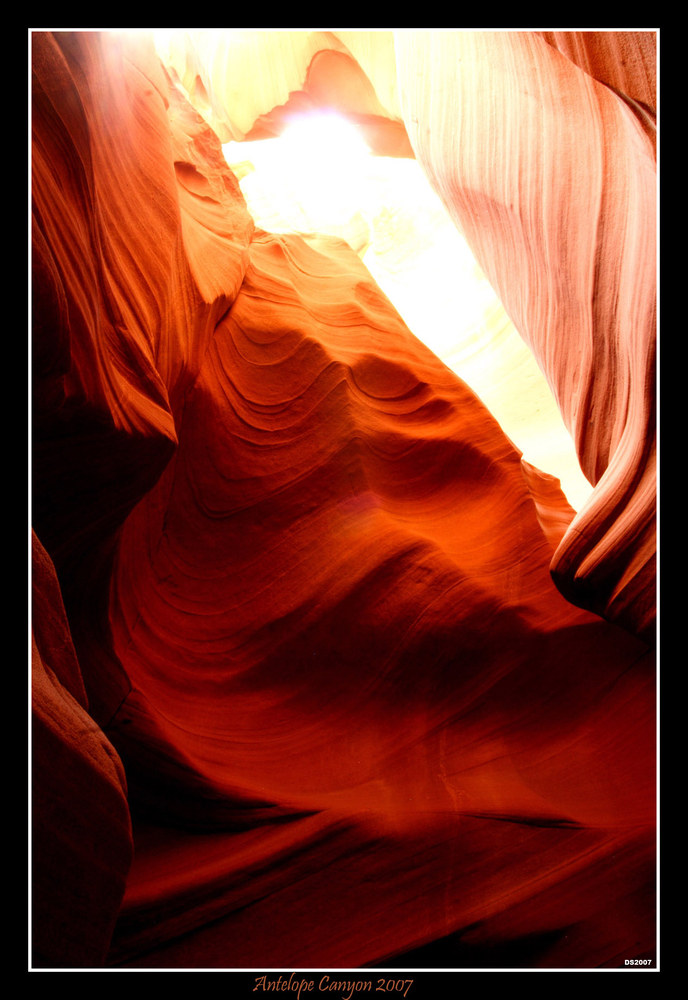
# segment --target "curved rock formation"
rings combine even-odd
[[[118,753],[88,713],[88,702],[74,649],[56,575],[51,560],[34,534],[32,548],[33,619],[32,654],[32,759],[33,779],[32,812],[33,946],[35,962],[48,966],[103,966],[108,952],[113,929],[120,910],[133,853],[126,780]]]
[[[159,477],[177,444],[176,423],[216,325],[240,287],[253,226],[240,191],[209,128],[168,82],[150,44],[117,35],[90,33],[33,35],[33,222],[34,444],[35,526],[58,568],[71,624],[82,647],[103,619],[112,537],[134,505]],[[115,709],[130,686],[115,663],[92,683],[84,661],[86,687],[103,723]],[[94,634],[94,657],[100,660],[103,635]]]
[[[237,137],[275,133],[290,108],[306,109],[319,101],[363,121],[366,114],[397,128],[403,120],[412,148],[549,381],[565,423],[574,438],[581,468],[595,489],[552,562],[553,577],[568,599],[653,640],[655,615],[655,489],[656,164],[656,41],[654,32],[544,32],[402,29],[395,32],[268,32],[238,36],[234,32],[195,35],[178,44],[173,61],[188,89],[202,79],[209,117],[220,134]],[[238,87],[239,73],[250,62],[270,61],[271,73],[258,73],[249,86]],[[318,84],[318,64],[333,70],[330,83]]]
[[[528,462],[558,477],[563,491],[573,508],[578,511],[591,495],[592,487],[581,471],[574,447],[547,382],[532,353],[515,328],[460,233],[414,159],[372,155],[361,147],[359,134],[347,120],[327,113],[310,116],[290,125],[280,138],[222,146],[231,168],[239,178],[250,212],[261,229],[281,233],[325,233],[342,237],[358,254],[412,331],[476,392]],[[314,142],[328,128],[332,140],[317,147]]]
[[[536,33],[587,73],[614,91],[636,114],[651,140],[656,144],[657,92],[657,41],[654,31],[543,31]]]
[[[459,226],[522,336],[527,340],[549,380],[566,423],[574,438],[582,468],[595,490],[555,554],[552,567],[557,584],[570,599],[651,639],[655,622],[655,506],[656,168],[653,146],[647,135],[649,112],[635,107],[638,99],[650,99],[652,33],[635,33],[620,44],[582,43],[580,35],[569,39],[564,51],[605,80],[629,88],[629,102],[579,68],[533,32],[422,32],[397,37],[398,76],[407,127],[416,155]],[[643,56],[616,70],[618,52]]]
[[[654,957],[654,677],[652,652],[641,639],[568,602],[554,586],[549,567],[577,521],[554,480],[527,463],[474,393],[411,333],[353,251],[340,240],[271,234],[255,228],[215,134],[169,81],[146,40],[88,32],[34,35],[35,522],[39,539],[33,613],[39,675],[34,690],[37,731],[35,822],[39,832],[34,935],[38,965],[169,968],[354,967],[366,966],[615,967],[627,957]],[[58,750],[66,764],[48,778],[45,762]]]

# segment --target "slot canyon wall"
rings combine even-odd
[[[36,968],[616,968],[627,959],[655,960],[655,86],[655,33],[421,31],[266,33],[216,40],[212,56],[192,37],[163,65],[149,36],[114,32],[32,33],[33,497],[32,945]],[[275,134],[289,109],[333,106],[359,124],[381,156],[416,156],[547,377],[593,490],[589,501],[574,513],[552,476],[527,462],[474,392],[414,336],[349,245],[332,237],[273,234],[255,226],[220,142]]]

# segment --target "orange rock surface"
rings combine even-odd
[[[349,115],[353,121],[385,122],[390,130],[404,124],[411,144],[393,143],[387,152],[416,156],[549,381],[565,423],[573,437],[581,468],[596,490],[579,514],[551,564],[554,578],[567,598],[653,641],[655,620],[655,489],[656,163],[656,33],[652,31],[499,31],[400,29],[393,31],[190,32],[178,39],[170,57],[187,89],[202,81],[208,119],[227,138],[274,133],[290,110],[306,110],[318,102]],[[369,139],[378,152],[385,152],[385,138],[376,139],[370,123]],[[249,64],[265,66],[253,76],[246,71]]]
[[[597,486],[591,506],[574,515],[553,478],[527,463],[474,393],[412,334],[351,248],[338,239],[271,234],[255,228],[216,135],[169,80],[149,41],[112,33],[37,33],[33,35],[34,372],[35,682],[34,818],[40,862],[34,873],[34,961],[40,966],[148,968],[617,967],[628,957],[654,958],[655,658],[644,636],[652,597],[641,588],[650,535],[629,525],[647,525],[650,435],[649,332],[624,320],[648,315],[648,293],[632,240],[649,240],[649,141],[622,101],[600,117],[627,157],[616,165],[641,206],[633,226],[599,178],[604,255],[590,258],[590,215],[550,180],[548,218],[569,218],[568,241],[546,244],[555,268],[519,254],[537,224],[526,197],[516,226],[490,198],[456,186],[445,161],[406,123],[416,151],[466,227],[461,206],[485,209],[472,234],[480,249],[493,242],[495,281],[510,263],[523,298],[524,334],[559,374],[574,356],[576,379],[556,386]],[[510,67],[529,45],[560,91],[607,109],[596,83],[542,38],[517,37]],[[579,252],[603,272],[614,238],[620,269],[587,313],[564,292],[566,268],[583,282]],[[559,136],[554,115],[519,97],[524,134],[514,124],[503,184],[543,120]],[[565,594],[583,545],[595,593],[587,602],[626,629],[568,601],[551,579],[552,558]],[[397,51],[402,96],[412,109],[410,38]],[[535,145],[525,193],[543,184]],[[434,42],[420,38],[416,57],[421,67]],[[482,70],[494,51],[476,37]],[[495,88],[496,123],[507,114]],[[635,266],[636,297],[626,290]],[[599,390],[589,371],[599,363]]]

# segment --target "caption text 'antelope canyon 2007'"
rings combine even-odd
[[[32,518],[31,969],[162,970],[370,970],[656,970],[656,469],[656,30],[291,29],[31,30],[32,343]]]

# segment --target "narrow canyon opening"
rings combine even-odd
[[[529,462],[558,479],[571,506],[578,511],[593,491],[580,469],[576,451],[546,379],[481,270],[472,253],[415,159],[374,155],[354,126],[338,113],[310,113],[288,122],[282,137],[224,144],[223,149],[229,166],[238,178],[255,224],[271,232],[334,236],[344,239],[354,249],[412,331],[479,396]]]
[[[325,106],[286,110],[274,128],[280,135],[223,143],[223,151],[230,167],[238,178],[251,215],[259,226],[271,232],[332,235],[344,239],[352,246],[413,333],[477,393],[530,463],[557,478],[571,506],[578,511],[593,491],[581,470],[575,446],[543,372],[510,318],[407,143],[403,155],[386,156],[371,149],[361,125],[327,103],[333,94],[325,92]],[[188,56],[184,47],[192,43],[198,59],[203,54],[211,68],[219,46],[227,59],[246,42],[246,33],[218,30],[193,33],[193,44],[185,31],[155,33],[158,54],[177,79]],[[207,91],[200,78],[211,79],[212,69],[204,68],[185,95],[212,124]]]
[[[31,29],[32,408],[31,587],[31,961],[34,969],[257,970],[249,989],[290,989],[264,970],[353,969],[361,991],[375,990],[371,969],[406,969],[404,978],[379,978],[384,991],[419,994],[418,970],[656,969],[656,73],[656,32],[435,29]]]

